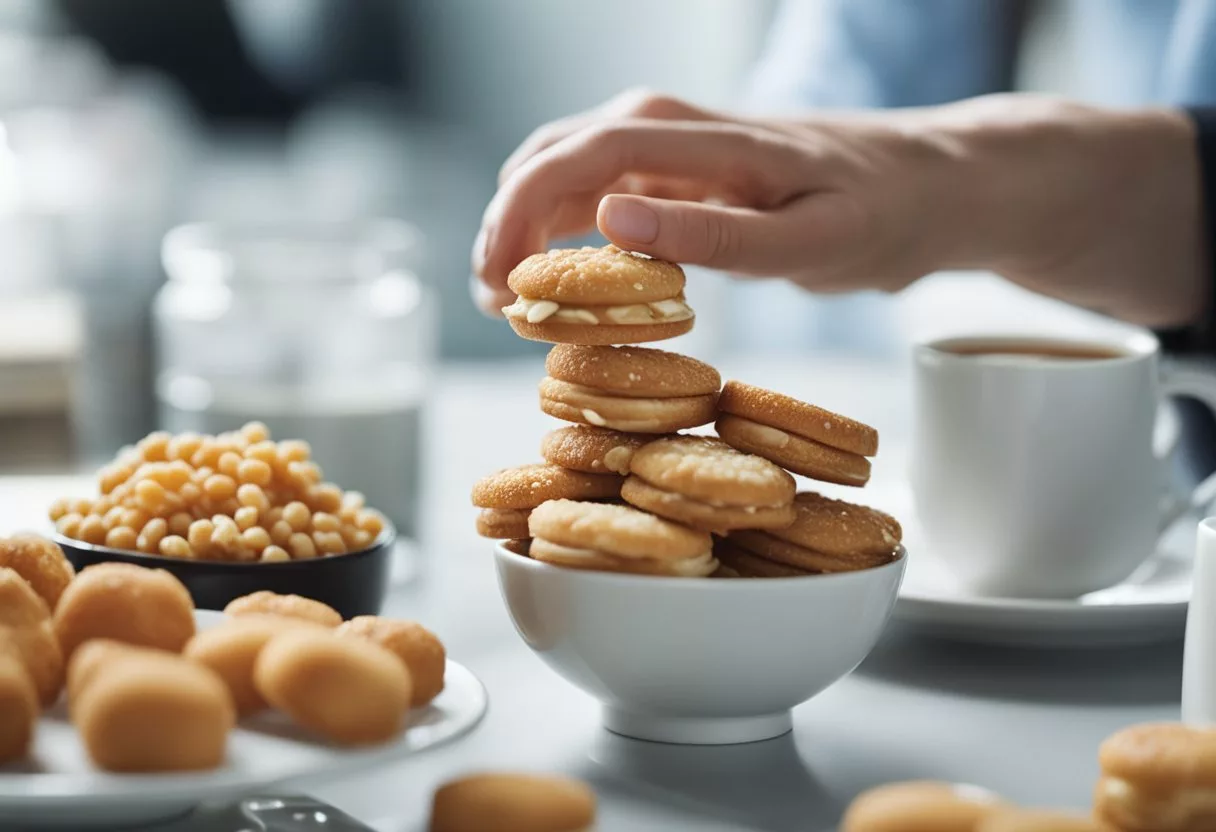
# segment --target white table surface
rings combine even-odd
[[[467,494],[474,479],[497,468],[537,460],[539,437],[556,423],[536,410],[535,383],[543,373],[539,361],[494,368],[470,366],[445,369],[430,403],[424,530],[418,578],[392,596],[385,614],[418,619],[438,633],[453,656],[477,673],[490,690],[490,713],[481,727],[463,741],[404,763],[341,781],[300,784],[296,790],[326,800],[383,832],[423,830],[431,792],[444,779],[473,770],[516,769],[566,773],[589,780],[601,798],[601,830],[834,830],[843,807],[863,788],[896,779],[937,778],[978,783],[1021,803],[1085,808],[1097,775],[1096,750],[1107,734],[1135,722],[1177,718],[1182,644],[1106,651],[1022,651],[921,640],[894,627],[859,670],[796,710],[794,734],[758,744],[716,748],[667,746],[619,738],[599,728],[596,704],[545,667],[516,635],[498,595],[489,542],[476,537]],[[796,361],[720,362],[726,375],[769,385],[870,422],[883,433],[874,477],[899,477],[909,401],[906,375],[894,369],[806,356]],[[47,501],[72,484],[70,480],[0,478],[0,531],[36,525]],[[160,828],[169,831],[241,829],[222,812]],[[831,638],[830,632],[798,636]]]

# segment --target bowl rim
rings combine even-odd
[[[254,569],[299,568],[321,563],[343,562],[351,558],[362,559],[393,545],[397,537],[395,526],[386,517],[384,527],[379,536],[367,547],[361,550],[340,555],[333,555],[303,560],[294,560],[266,563],[258,561],[246,562],[176,558],[160,555],[114,548],[99,544],[94,544],[67,537],[55,530],[49,537],[60,547],[68,547],[102,557],[118,557],[146,562],[149,568],[184,568],[188,569],[203,568],[234,572]]]
[[[758,579],[715,580],[708,581],[676,576],[636,574],[566,568],[552,565],[512,551],[505,540],[494,541],[495,554],[499,560],[510,560],[520,567],[537,572],[561,573],[578,579],[607,584],[652,586],[656,584],[685,591],[734,592],[745,586],[748,590],[775,591],[785,588],[813,585],[850,583],[870,580],[889,570],[902,571],[906,566],[908,555],[906,548],[900,543],[895,556],[890,562],[874,567],[851,571]]]

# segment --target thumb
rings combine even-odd
[[[606,196],[599,203],[597,222],[599,229],[611,242],[624,249],[641,252],[661,259],[748,274],[788,274],[807,257],[802,251],[805,235],[797,235],[792,217],[785,211],[763,212],[752,209],[615,194]]]

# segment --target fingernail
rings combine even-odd
[[[487,253],[488,236],[484,227],[479,230],[479,231],[474,241],[472,249],[471,263],[473,271],[476,275],[481,275],[484,269]]]
[[[645,244],[654,243],[659,232],[659,218],[656,212],[644,204],[628,199],[615,199],[608,197],[604,207],[603,218],[604,232],[609,236],[617,239]]]

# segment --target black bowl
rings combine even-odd
[[[369,548],[351,554],[277,563],[240,563],[200,560],[187,560],[115,549],[91,544],[54,534],[53,538],[77,570],[102,562],[122,562],[150,568],[160,568],[172,573],[188,588],[198,609],[221,610],[233,599],[261,590],[299,595],[327,603],[345,618],[379,614],[389,587],[396,531],[387,524],[385,529]]]

